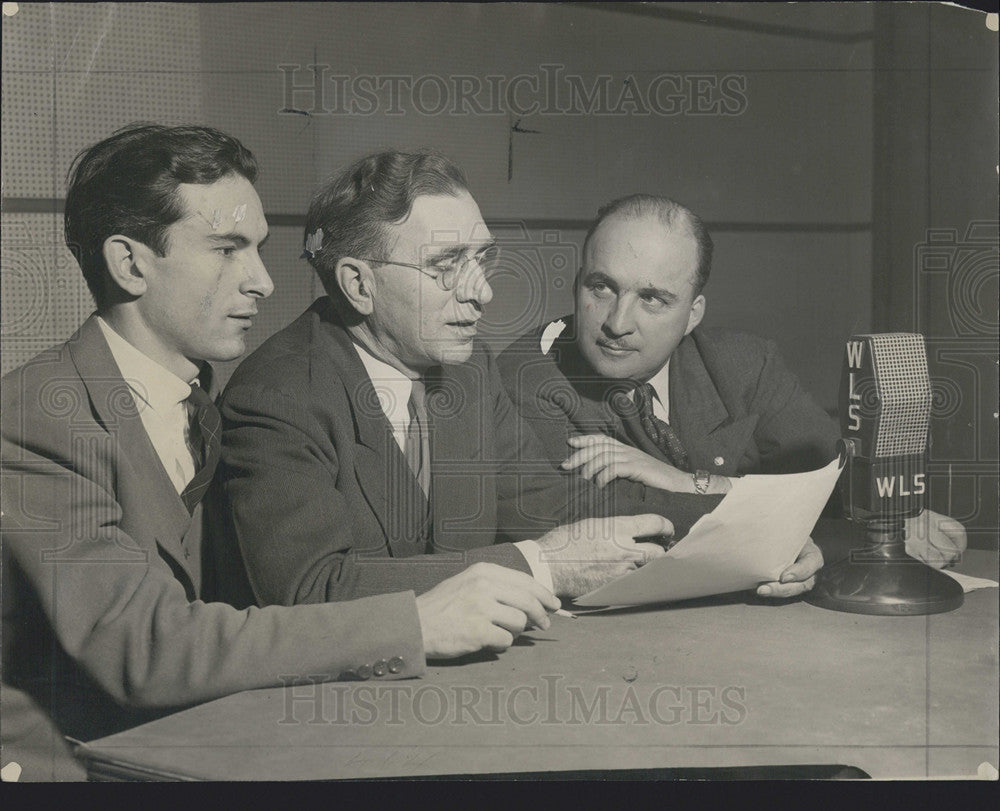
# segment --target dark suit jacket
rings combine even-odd
[[[343,599],[406,587],[418,594],[480,559],[528,572],[527,561],[508,541],[537,537],[551,527],[584,516],[669,510],[673,502],[615,501],[577,477],[560,471],[539,453],[539,441],[518,416],[500,382],[491,353],[478,346],[469,362],[436,369],[427,376],[427,403],[431,428],[433,516],[429,542],[422,525],[427,505],[378,403],[375,389],[346,331],[324,296],[291,325],[268,340],[238,367],[219,402],[224,421],[220,513],[232,516],[227,548],[220,548],[220,581],[226,598],[239,603],[286,604]],[[236,559],[235,548],[243,555],[253,592],[245,586],[244,573],[226,565]],[[718,502],[714,500],[689,511],[688,523]]]
[[[724,475],[800,472],[820,467],[833,459],[839,434],[836,424],[811,398],[784,365],[774,343],[748,334],[698,328],[684,338],[671,357],[669,373],[669,418],[688,452],[692,467]],[[520,338],[498,357],[498,366],[506,388],[521,414],[528,419],[545,445],[545,456],[556,462],[564,460],[572,449],[565,443],[569,436],[587,433],[604,433],[666,462],[665,457],[643,431],[631,401],[620,396],[632,386],[599,378],[575,349],[572,316],[567,316],[567,327],[545,355],[540,352],[541,327]]]
[[[91,317],[70,340],[5,376],[2,382],[3,682],[8,696],[24,690],[64,733],[85,740],[118,731],[166,710],[257,687],[278,685],[297,675],[335,678],[379,659],[400,656],[406,664],[398,676],[419,675],[424,669],[422,638],[412,593],[390,595],[349,604],[246,610],[201,601],[200,528],[186,510],[156,454],[97,322]],[[5,704],[3,730],[5,747],[14,728]]]

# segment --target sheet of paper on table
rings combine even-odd
[[[712,513],[702,516],[686,537],[660,558],[577,599],[578,606],[620,606],[672,601],[755,588],[761,583],[778,580],[782,571],[795,561],[832,492],[841,470],[839,459],[835,459],[826,467],[806,473],[782,475],[750,475],[733,481],[733,487]]]

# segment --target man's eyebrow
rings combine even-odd
[[[671,291],[653,286],[647,286],[638,290],[638,294],[658,297],[670,303],[677,300],[678,296]]]
[[[584,283],[592,283],[602,282],[609,286],[617,289],[618,285],[609,277],[605,274],[599,271],[591,271],[585,273],[583,277]]]
[[[433,263],[443,260],[456,258],[472,250],[478,253],[486,249],[495,247],[498,244],[496,239],[491,239],[484,243],[475,245],[466,243],[447,246],[436,252],[427,256],[425,261]]]
[[[217,242],[231,242],[236,244],[241,247],[249,246],[251,242],[244,234],[233,232],[222,234],[208,234],[207,237],[211,240]],[[262,248],[270,238],[270,232],[257,244],[258,249]]]

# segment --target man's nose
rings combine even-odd
[[[259,254],[255,251],[250,251],[244,266],[244,279],[240,289],[243,294],[260,298],[265,298],[271,295],[274,289],[274,284]]]
[[[610,334],[617,337],[631,333],[634,328],[630,304],[617,298],[608,313],[603,325],[606,331]]]
[[[460,275],[459,282],[455,289],[456,299],[461,302],[470,302],[474,304],[480,309],[484,308],[493,298],[492,288],[481,266],[475,262]]]

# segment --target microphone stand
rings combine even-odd
[[[825,608],[844,612],[875,615],[924,615],[948,612],[961,606],[964,601],[964,590],[953,578],[909,556],[905,550],[905,526],[903,516],[856,518],[853,501],[849,500],[848,513],[854,525],[864,529],[866,537],[863,546],[851,550],[847,558],[819,571],[815,587],[804,597],[808,603]],[[849,479],[853,474],[852,458],[857,450],[853,440],[845,440]],[[849,483],[848,489],[851,494],[854,488]]]

